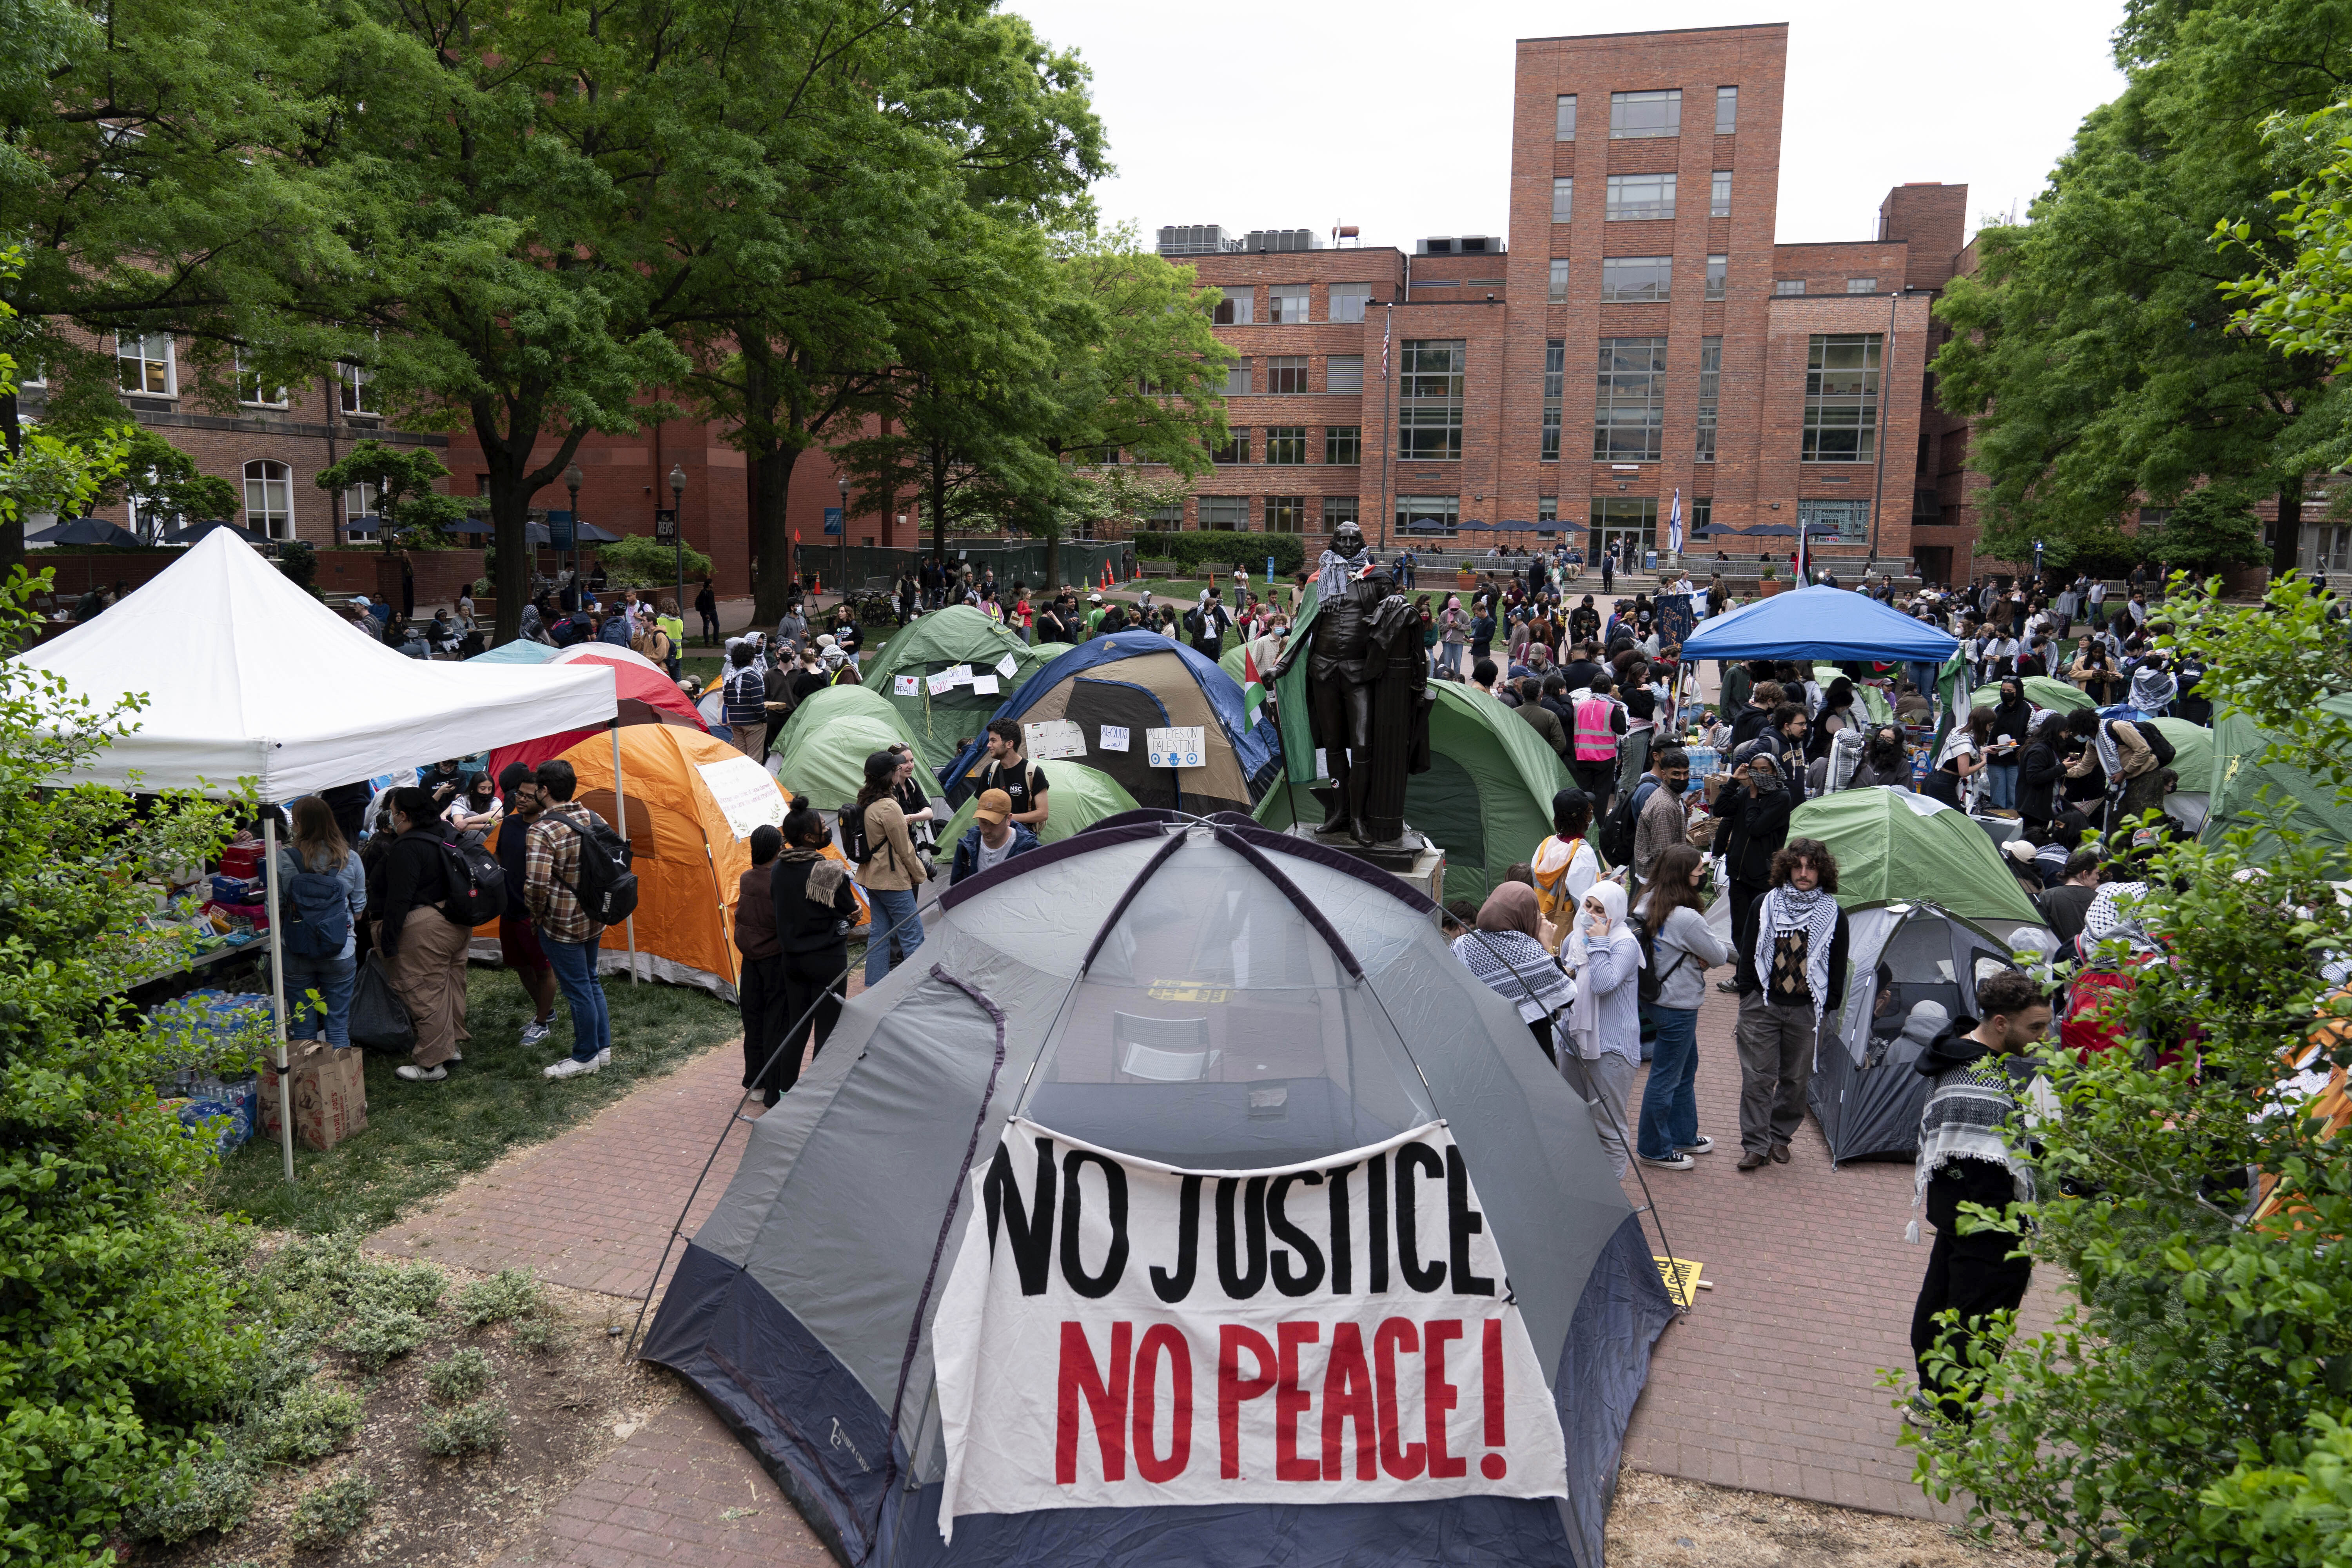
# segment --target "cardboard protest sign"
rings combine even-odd
[[[1081,1507],[1414,1501],[1474,1495],[1564,1497],[1565,1445],[1555,1408],[1461,1152],[1442,1122],[1308,1164],[1255,1171],[1190,1172],[1108,1152],[1015,1117],[967,1195],[968,1224],[932,1329],[947,1467],[940,1516],[944,1539],[961,1515]]]

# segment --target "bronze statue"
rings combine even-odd
[[[1389,570],[1371,563],[1359,525],[1345,522],[1337,529],[1318,567],[1318,603],[1310,637],[1292,641],[1269,677],[1277,681],[1299,657],[1307,658],[1306,696],[1311,738],[1323,752],[1333,787],[1321,833],[1329,835],[1345,826],[1360,845],[1391,844],[1402,837],[1405,777],[1429,768],[1427,672],[1416,611],[1395,588]]]

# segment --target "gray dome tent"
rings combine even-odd
[[[1976,1015],[1976,985],[1987,963],[2002,969],[2013,967],[2009,946],[1984,928],[1929,902],[1885,902],[1849,910],[1851,978],[1841,1016],[1820,1037],[1807,1097],[1836,1163],[1867,1158],[1913,1159],[1930,1082],[1914,1069],[1926,1041],[1903,1026],[1921,1003],[1934,1003],[1948,1019]]]
[[[1647,1374],[1651,1344],[1674,1312],[1638,1222],[1610,1171],[1586,1107],[1533,1047],[1515,1011],[1452,957],[1422,896],[1356,861],[1227,815],[1208,820],[1145,809],[1121,815],[950,889],[919,958],[848,1003],[825,1051],[789,1095],[757,1122],[729,1190],[680,1260],[643,1352],[693,1381],[845,1563],[1199,1564],[1234,1568],[1306,1562],[1601,1565],[1603,1529],[1626,1423]],[[947,1544],[939,1514],[947,1467],[933,1334],[954,1235],[979,1235],[964,1197],[1013,1115],[1098,1148],[1188,1171],[1260,1171],[1357,1150],[1443,1120],[1507,1272],[1501,1297],[1523,1321],[1566,1452],[1550,1497],[1468,1495],[1376,1502],[1069,1507],[961,1514]],[[1139,1469],[1150,1416],[1137,1415]]]

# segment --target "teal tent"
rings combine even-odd
[[[562,650],[553,646],[518,637],[474,657],[464,662],[533,665],[546,663]]]
[[[840,684],[813,694],[793,711],[771,748],[771,771],[789,795],[806,798],[820,810],[835,810],[854,799],[862,787],[864,762],[868,754],[896,743],[918,744],[896,708],[868,687]]]
[[[1073,760],[1047,759],[1033,763],[1045,772],[1048,782],[1047,819],[1037,834],[1042,845],[1066,839],[1112,815],[1137,809],[1137,802],[1120,784],[1101,771]],[[942,865],[951,862],[956,844],[972,826],[978,800],[976,795],[967,799],[939,835],[936,857]]]
[[[2028,701],[2039,707],[2065,713],[2094,708],[2095,704],[2087,693],[2067,682],[2048,677],[2030,676],[2023,678],[2022,691]],[[1999,700],[1998,681],[1978,688],[1969,698],[1972,706],[1995,706]]]
[[[1060,650],[1057,645],[1033,647],[973,606],[956,605],[921,616],[891,637],[877,659],[860,674],[864,683],[897,710],[913,739],[924,766],[935,772],[953,760],[961,743],[975,736],[1006,699]],[[980,691],[969,681],[933,693],[929,677],[961,669],[992,683],[992,689]],[[912,678],[913,691],[900,691],[901,678]]]

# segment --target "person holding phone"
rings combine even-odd
[[[2000,680],[1998,700],[1991,711],[1990,740],[1986,749],[1986,773],[1991,809],[2011,814],[2018,808],[2018,788],[2023,749],[2031,731],[2033,708],[2022,694],[2021,677],[2009,676]]]

